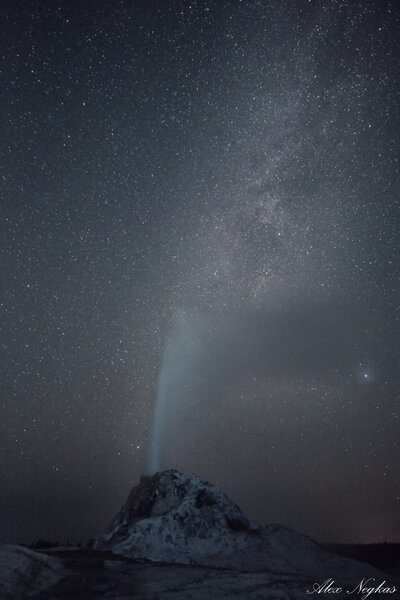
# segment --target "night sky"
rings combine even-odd
[[[78,542],[103,531],[145,469],[159,378],[168,369],[169,389],[163,400],[159,466],[193,472],[219,486],[251,517],[263,523],[278,522],[326,542],[400,541],[399,260],[400,9],[397,2],[338,0],[148,0],[83,2],[6,0],[1,7],[1,264],[0,543],[29,542],[41,538]]]

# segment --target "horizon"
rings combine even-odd
[[[89,539],[85,540],[80,539],[73,542],[69,539],[61,540],[50,540],[42,537],[29,541],[21,542],[18,544],[30,548],[48,548],[79,547],[83,549],[87,549],[90,541],[92,538],[104,533],[105,529],[92,535]],[[387,546],[400,546],[400,541],[391,541],[389,542],[385,540],[381,541],[355,542],[350,541],[344,542],[337,542],[330,540],[314,540],[318,545],[325,546],[374,546],[378,545]],[[179,471],[172,467],[163,471],[159,471],[150,476],[144,472],[140,475],[138,482],[131,488],[131,490],[141,484],[144,479],[153,479],[156,475],[170,471]],[[126,499],[110,518],[107,527],[111,524],[116,515],[124,505],[130,493],[130,491]],[[264,527],[275,523],[259,523]],[[198,476],[194,473],[189,472],[185,474]],[[297,531],[300,533],[307,535],[306,531]],[[211,481],[202,480],[213,485]],[[285,525],[279,522],[279,525]],[[247,514],[243,514],[248,518]]]

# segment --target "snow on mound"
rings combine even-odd
[[[63,574],[61,564],[58,560],[20,546],[8,545],[0,547],[0,600],[14,600],[23,599],[41,590],[46,589],[56,583],[60,579]]]
[[[201,480],[193,474],[184,474],[174,470],[169,470],[150,477],[142,477],[140,484],[132,489],[127,501],[104,534],[90,541],[91,548],[111,550],[115,553],[173,563],[199,564],[255,572],[266,571],[285,574],[290,573],[298,578],[339,578],[341,582],[382,574],[371,567],[351,560],[333,556],[323,550],[309,538],[279,525],[270,525],[265,528],[247,519],[237,505],[215,486]]]

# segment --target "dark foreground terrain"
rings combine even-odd
[[[203,600],[229,599],[264,600],[296,600],[313,597],[307,594],[314,582],[305,577],[302,579],[298,574],[266,573],[249,573],[221,568],[192,565],[179,565],[162,562],[155,563],[147,560],[115,555],[111,552],[85,549],[52,549],[40,551],[50,557],[55,557],[62,562],[66,575],[49,589],[37,593],[30,597],[36,600],[97,600],[108,598],[119,600],[141,599],[146,600],[178,600],[182,599]],[[400,546],[382,544],[383,548],[348,546],[335,547],[341,555],[359,559],[362,553],[369,556],[378,560],[381,570],[384,555],[388,562],[389,570],[394,573],[393,568]],[[336,598],[345,598],[345,594],[335,594]],[[378,598],[379,594],[371,594],[368,598]],[[398,586],[395,594],[390,594],[390,598],[397,597]],[[361,595],[356,593],[352,596],[359,599]]]
[[[156,600],[188,599],[207,600],[236,598],[253,600],[258,599],[297,599],[313,582],[305,580],[300,582],[297,576],[268,573],[245,573],[227,569],[199,566],[169,564],[164,562],[155,563],[151,561],[116,555],[106,551],[88,550],[78,550],[55,550],[41,551],[49,556],[53,556],[61,560],[67,572],[65,577],[49,589],[40,592],[30,597],[36,600],[90,600],[108,598],[123,600],[137,599]]]

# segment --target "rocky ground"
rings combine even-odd
[[[62,576],[58,582],[51,584],[49,588],[35,593],[29,597],[35,600],[101,600],[105,599],[122,600],[261,600],[300,600],[313,597],[306,592],[311,590],[314,582],[309,577],[288,573],[252,573],[226,569],[192,565],[180,565],[163,562],[156,563],[97,550],[50,550],[40,553],[62,565]],[[369,598],[397,598],[396,594],[381,595],[373,593]],[[336,598],[350,598],[345,587],[342,593],[333,595]],[[18,596],[6,596],[6,598],[24,599],[28,597],[25,592]],[[313,595],[317,597],[328,598],[333,594],[324,593]],[[361,598],[361,594],[355,593],[353,597]]]
[[[165,599],[188,599],[205,600],[239,598],[252,600],[259,599],[280,598],[295,599],[303,597],[310,582],[300,582],[297,577],[269,574],[241,573],[227,569],[160,563],[154,563],[117,555],[107,552],[89,550],[91,551],[70,551],[63,554],[57,553],[68,574],[54,586],[33,596],[34,600],[64,600],[68,599],[85,600],[112,598],[116,600],[144,599],[148,600]]]

